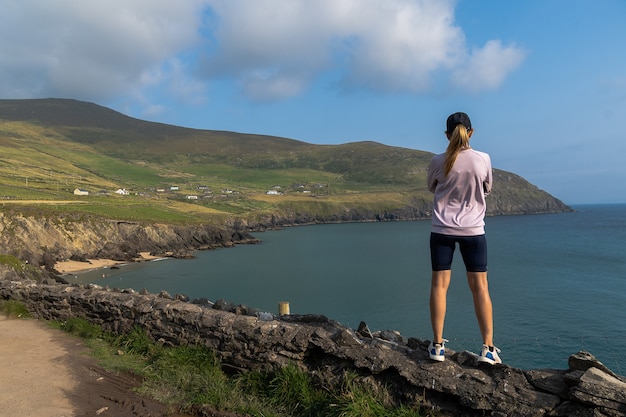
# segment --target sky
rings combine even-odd
[[[626,125],[626,64],[626,0],[195,0],[0,0],[0,99],[71,98],[99,104],[140,119],[200,129],[222,130],[286,137],[320,145],[367,141],[437,153],[445,152],[445,119],[456,110],[468,113],[475,129],[471,145],[491,155],[493,167],[515,173],[568,204],[626,203]]]

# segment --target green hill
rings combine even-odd
[[[155,222],[221,222],[235,219],[272,224],[333,221],[407,219],[427,216],[431,197],[425,186],[426,169],[432,153],[369,142],[359,142],[340,145],[315,145],[287,138],[219,131],[191,129],[135,119],[96,104],[64,99],[38,99],[34,100],[0,100],[0,197],[4,210],[87,213],[118,219]],[[514,174],[495,170],[495,189],[490,199],[490,214],[537,213],[569,210],[563,203]],[[88,191],[86,196],[73,195],[76,188]],[[117,190],[128,190],[128,195],[115,194]]]

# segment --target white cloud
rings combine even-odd
[[[520,65],[526,54],[524,51],[513,46],[503,47],[499,40],[491,40],[486,43],[484,47],[473,51],[471,55],[458,66],[453,73],[452,82],[453,84],[469,91],[478,91],[494,89],[500,86],[503,82],[507,75]]]
[[[453,74],[455,82],[451,84],[467,88],[467,78],[478,77],[472,85],[473,90],[492,89],[500,85],[509,73],[519,66],[525,54],[514,46],[503,47],[499,41],[490,41],[483,47],[469,55],[463,30],[454,23],[454,0],[268,0],[251,2],[246,0],[207,0],[215,15],[213,33],[217,41],[217,47],[211,50],[204,67],[208,76],[228,76],[237,80],[245,93],[257,99],[281,98],[300,93],[317,77],[324,73],[333,72],[340,74],[338,82],[343,88],[390,92],[420,93],[441,88],[437,83],[442,74]]]
[[[384,91],[418,93],[432,89],[432,76],[435,71],[453,67],[459,59],[464,41],[464,36],[460,29],[453,25],[453,10],[452,3],[448,1],[369,1],[370,8],[362,8],[355,17],[354,32],[350,34],[356,41],[356,47],[349,52],[350,68],[343,81],[348,85]]]
[[[17,97],[21,98],[51,96],[96,99],[105,99],[136,89],[141,89],[148,73],[158,70],[164,61],[200,42],[199,29],[202,3],[196,0],[187,0],[183,2],[139,0],[130,1],[120,0],[54,0],[3,0],[3,10],[0,20],[0,56],[4,57],[0,65],[0,94],[4,97]]]
[[[100,101],[138,98],[149,103],[151,97],[166,94],[177,101],[196,104],[206,102],[207,84],[223,77],[235,80],[245,95],[254,100],[274,100],[297,96],[321,79],[341,88],[386,92],[419,93],[441,89],[441,77],[453,74],[455,84],[466,88],[471,77],[473,89],[496,88],[520,63],[524,56],[515,46],[504,46],[494,40],[470,54],[462,29],[454,23],[454,0],[132,0],[2,0],[0,27],[0,95],[6,98],[63,97]]]
[[[217,25],[212,28],[218,43],[217,50],[205,61],[205,69],[208,77],[221,76],[231,76],[238,80],[246,94],[257,99],[281,98],[295,95],[302,92],[317,74],[327,68],[330,62],[329,43],[336,33],[332,26],[333,14],[327,10],[329,2],[325,0],[317,1],[300,1],[270,0],[249,2],[245,0],[209,1],[217,17]],[[343,0],[335,3],[343,5]]]

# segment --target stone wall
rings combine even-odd
[[[154,339],[168,345],[202,344],[214,350],[227,370],[273,370],[292,362],[306,370],[324,374],[331,379],[347,371],[353,371],[370,382],[385,385],[394,395],[397,402],[416,403],[450,416],[621,416],[626,415],[626,379],[613,373],[587,352],[579,352],[569,357],[569,370],[523,370],[503,365],[478,364],[475,355],[469,352],[448,352],[446,362],[436,363],[428,360],[427,342],[415,339],[405,340],[395,332],[379,332],[372,334],[363,322],[358,330],[348,328],[323,316],[311,315],[288,315],[279,317],[242,306],[233,306],[223,302],[188,302],[184,296],[171,297],[167,294],[138,293],[131,290],[112,290],[93,285],[84,286],[59,284],[49,280],[43,284],[22,279],[13,272],[6,272],[0,279],[0,299],[15,299],[25,303],[34,316],[42,319],[62,321],[72,317],[82,317],[115,333],[126,332],[139,325]]]

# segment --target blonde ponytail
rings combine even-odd
[[[446,177],[451,170],[460,151],[469,148],[469,140],[470,136],[469,131],[463,124],[457,124],[453,132],[449,136],[449,144],[446,150],[446,155],[444,167],[444,173]]]

